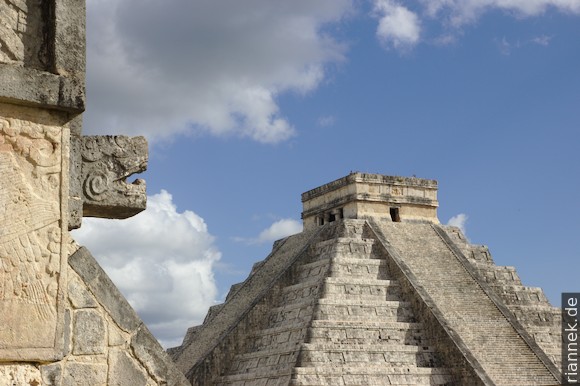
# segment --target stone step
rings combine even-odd
[[[434,367],[437,360],[433,352],[423,352],[389,351],[382,352],[376,351],[362,351],[358,352],[348,351],[303,351],[301,354],[301,365],[305,365],[317,366],[321,364],[336,364],[365,363],[382,363],[385,367],[394,366],[417,365],[423,367]]]
[[[515,268],[510,266],[490,266],[479,263],[474,264],[480,275],[484,281],[491,285],[522,285],[521,279],[517,273]]]
[[[290,385],[295,386],[304,386],[325,385],[332,386],[339,385],[416,385],[420,386],[435,385],[447,385],[453,383],[453,378],[449,369],[437,368],[424,368],[413,366],[400,367],[392,366],[378,366],[374,364],[368,363],[361,366],[343,365],[308,367],[298,367],[294,369]]]
[[[417,285],[422,286],[449,323],[495,383],[500,384],[532,384],[537,378],[550,379],[555,384],[555,379],[492,301],[468,272],[463,264],[432,226],[427,224],[383,223],[380,229],[384,234],[388,242],[387,248],[393,248],[412,272]],[[522,378],[519,373],[527,373]]]
[[[337,257],[332,260],[331,273],[329,274],[333,277],[363,277],[371,279],[384,279],[388,277],[388,273],[386,261],[381,259],[367,259],[353,258]]]
[[[514,370],[509,370],[502,372],[488,372],[491,378],[495,381],[497,386],[531,385],[530,384],[536,385],[540,385],[553,386],[558,385],[554,377],[547,375],[537,374],[533,374],[528,372],[524,373],[517,373],[511,372]]]
[[[305,323],[299,323],[297,324],[292,324],[285,326],[261,330],[254,339],[253,345],[248,349],[254,351],[272,348],[282,344],[303,342],[306,338],[307,328]]]
[[[293,343],[289,343],[284,345],[277,345],[276,348],[272,348],[245,353],[237,355],[235,360],[227,373],[233,375],[233,374],[248,373],[252,372],[256,375],[263,374],[270,374],[274,372],[279,372],[288,371],[295,366],[300,350],[300,344]]]
[[[231,299],[232,296],[243,286],[244,282],[240,282],[242,283],[237,283],[232,285],[227,295],[226,296],[225,302],[226,302]]]
[[[521,305],[550,305],[542,289],[537,287],[530,287],[519,285],[505,285],[497,284],[491,286],[495,293],[499,295],[507,306],[514,304],[515,305],[523,304]]]
[[[369,285],[392,286],[399,286],[398,282],[395,280],[382,279],[361,277],[328,277],[324,279],[324,283],[339,285],[337,284]]]
[[[323,285],[321,278],[316,277],[312,277],[302,282],[284,287],[281,292],[282,299],[281,300],[282,303],[288,305],[297,302],[301,302],[311,300],[317,298]]]
[[[330,263],[330,259],[320,259],[322,260],[317,260],[313,262],[301,265],[298,269],[298,281],[301,282],[309,279],[315,277],[325,276],[328,270],[328,267]]]
[[[467,250],[462,249],[462,253],[463,252],[467,259],[474,263],[480,264],[483,266],[492,267],[496,267],[490,252],[487,246],[479,245],[468,245]]]
[[[204,324],[210,323],[213,318],[218,313],[222,310],[225,305],[225,303],[221,303],[216,305],[210,306],[207,313],[203,323]]]
[[[317,303],[318,305],[337,306],[344,306],[348,305],[357,306],[381,306],[393,308],[403,308],[410,309],[411,303],[406,301],[396,300],[391,301],[387,300],[374,299],[374,300],[363,301],[355,299],[342,299],[338,300],[333,297],[331,298],[324,298],[318,299]]]
[[[416,353],[425,352],[433,352],[432,348],[428,346],[422,346],[398,344],[394,344],[387,346],[383,344],[371,343],[370,342],[363,345],[336,344],[330,343],[303,343],[303,351],[321,351],[362,352],[406,352]]]
[[[315,250],[314,255],[316,255],[318,260],[339,257],[366,259],[371,259],[376,257],[373,253],[373,245],[376,241],[370,239],[344,238],[340,237],[338,238],[332,239],[320,242],[315,245]]]
[[[290,325],[298,323],[305,323],[311,320],[312,315],[314,308],[314,301],[310,299],[296,302],[279,307],[275,307],[271,309],[268,323],[270,328],[279,327],[286,325]]]
[[[323,294],[325,298],[346,299],[356,299],[368,301],[379,300],[387,300],[392,301],[399,300],[400,296],[400,287],[398,282],[393,280],[389,280],[373,279],[357,277],[329,277],[324,280]]]
[[[330,320],[378,320],[408,322],[416,322],[415,317],[408,302],[379,300],[328,299],[319,299],[314,314],[314,319]]]
[[[422,324],[418,323],[404,323],[400,322],[384,323],[369,323],[365,321],[353,322],[348,322],[322,321],[318,320],[313,322],[310,332],[308,343],[329,344],[327,343],[356,345],[367,344],[400,344],[422,346],[429,346],[430,342],[425,335]],[[330,322],[325,324],[322,322]]]
[[[214,384],[217,386],[264,386],[287,385],[291,384],[291,379],[292,369],[287,369],[283,370],[273,370],[269,372],[263,371],[256,373],[253,372],[229,375],[218,378],[220,379]]]
[[[347,238],[360,239],[364,239],[366,223],[365,220],[351,219],[343,219],[343,227],[341,227],[341,237]]]

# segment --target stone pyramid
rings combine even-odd
[[[437,181],[359,173],[352,174],[302,194],[304,232],[276,242],[270,255],[256,264],[245,282],[232,286],[225,303],[211,308],[203,324],[189,329],[181,346],[169,350],[177,365],[194,385],[559,385],[560,343],[560,310],[551,306],[540,289],[523,286],[513,268],[495,266],[487,247],[469,244],[458,228],[440,225],[437,219]]]

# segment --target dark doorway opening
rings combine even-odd
[[[400,216],[399,213],[399,208],[390,208],[390,212],[391,220],[394,222],[401,222]]]

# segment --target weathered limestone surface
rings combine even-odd
[[[0,104],[0,224],[0,315],[0,357],[17,360],[53,360],[62,356],[62,328],[64,313],[63,303],[66,284],[66,251],[63,247],[63,239],[67,231],[68,157],[68,130],[62,115],[45,111],[39,112],[29,108]]]
[[[27,364],[15,364],[11,365],[0,365],[0,385],[40,385],[43,379],[40,370],[36,366]]]

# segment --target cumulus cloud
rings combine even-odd
[[[396,48],[404,48],[411,47],[419,41],[421,30],[419,17],[413,12],[408,9],[397,2],[392,0],[375,0],[374,7],[375,14],[379,17],[379,23],[376,32],[378,39],[387,46],[391,45]]]
[[[468,217],[466,214],[462,213],[458,214],[458,215],[451,217],[447,223],[447,225],[458,227],[465,236],[466,234],[466,228],[465,228]]]
[[[283,238],[302,232],[303,228],[302,222],[288,218],[286,219],[281,219],[273,223],[272,225],[260,232],[259,236],[252,238],[248,238],[236,237],[235,240],[240,242],[244,242],[248,244],[259,244],[270,243]]]
[[[220,253],[214,244],[214,238],[208,232],[207,227],[203,219],[191,211],[178,212],[169,193],[163,190],[158,194],[148,197],[148,206],[145,211],[134,217],[122,221],[84,218],[81,229],[73,231],[73,236],[79,243],[88,247],[104,269],[150,329],[165,347],[179,345],[187,328],[202,322],[209,306],[213,305],[217,296],[217,289],[213,272],[215,263],[220,259]]]
[[[432,0],[421,0],[417,3],[413,2],[415,9],[411,11],[402,1],[394,0],[373,0],[374,10],[373,14],[379,19],[376,33],[377,37],[387,48],[392,47],[405,50],[413,47],[424,38],[436,45],[447,45],[455,42],[465,26],[476,22],[486,13],[498,10],[518,18],[526,18],[544,15],[549,9],[568,14],[580,15],[580,1],[576,0]],[[438,37],[428,36],[433,24],[443,27],[443,31]],[[540,45],[547,45],[550,39],[545,36],[540,36],[531,41]],[[505,47],[500,51],[505,54]]]
[[[296,130],[284,116],[277,103],[277,96],[287,92],[305,93],[315,89],[324,78],[327,66],[344,59],[346,47],[324,31],[327,25],[338,22],[351,11],[353,0],[288,1],[282,0],[210,1],[171,0],[159,1],[125,0],[88,0],[87,5],[87,111],[84,116],[86,133],[109,133],[146,134],[151,139],[171,137],[178,133],[209,133],[220,136],[241,136],[265,143],[284,141],[294,135]]]

